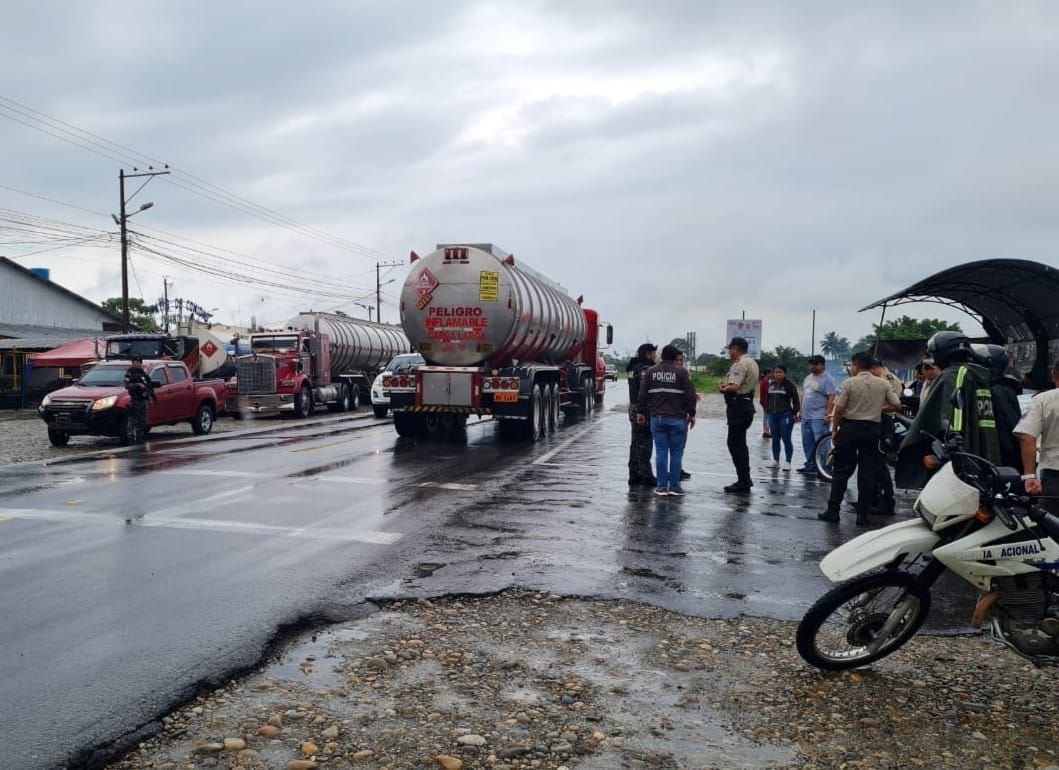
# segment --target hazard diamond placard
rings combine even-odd
[[[415,290],[420,297],[429,297],[439,284],[439,282],[428,269],[423,269],[419,276],[415,280],[414,286]]]

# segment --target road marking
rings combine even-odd
[[[305,453],[314,452],[338,446],[352,442],[354,439],[344,439],[344,440],[321,445],[291,450],[289,451],[300,453]]]
[[[232,471],[201,469],[172,469],[159,471],[158,474],[167,475],[201,476],[212,477],[241,478],[267,479],[276,478],[275,474],[257,472],[241,471]]]
[[[422,482],[416,486],[430,488],[437,488],[456,491],[473,491],[478,489],[478,484],[472,484],[448,483],[436,482]]]
[[[585,426],[579,431],[534,461],[532,465],[543,465],[547,463],[557,454],[579,439],[585,433],[600,422],[598,420],[590,424]]]
[[[389,480],[375,477],[357,477],[335,476],[316,476],[314,477],[307,477],[302,480],[315,480],[334,483],[357,484],[385,484]]]
[[[345,542],[357,542],[380,545],[391,545],[403,538],[400,533],[369,530],[351,530],[321,527],[292,527],[249,522],[158,516],[150,513],[133,521],[108,513],[93,513],[36,509],[0,509],[0,521],[8,519],[31,519],[111,526],[136,526],[156,528],[210,531],[279,536]]]

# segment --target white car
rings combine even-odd
[[[397,355],[388,363],[384,370],[377,375],[371,387],[371,399],[374,413],[376,417],[383,418],[387,415],[390,401],[388,393],[383,390],[382,383],[384,377],[396,374],[409,373],[415,368],[425,363],[424,357],[417,353]]]

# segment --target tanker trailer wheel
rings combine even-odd
[[[344,410],[345,411],[357,411],[361,405],[359,384],[354,383],[346,390],[349,394],[348,404]]]
[[[585,378],[582,382],[582,395],[581,412],[584,417],[588,417],[591,413],[593,408],[594,398],[591,378]]]
[[[549,433],[554,432],[558,427],[560,409],[558,387],[553,383],[547,387],[547,415],[546,426]]]
[[[413,438],[419,436],[423,432],[421,415],[412,413],[400,412],[395,412],[393,416],[393,421],[395,429],[399,436],[409,438]]]
[[[534,385],[528,402],[529,410],[527,417],[523,425],[523,438],[531,442],[535,442],[541,438],[543,425],[544,408],[542,394],[540,385]]]
[[[312,415],[313,411],[312,394],[308,386],[304,384],[295,396],[294,412],[297,417],[302,418],[306,418]]]
[[[351,406],[351,399],[349,387],[345,384],[339,384],[339,389],[338,398],[334,403],[328,404],[328,411],[333,412],[345,412],[350,410]]]

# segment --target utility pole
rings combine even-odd
[[[375,311],[376,321],[381,322],[381,267],[398,267],[403,264],[399,262],[388,262],[384,263],[376,262],[376,269],[377,278],[376,285],[376,304]]]
[[[120,228],[122,288],[122,332],[126,335],[129,331],[128,258],[127,220],[132,216],[153,206],[151,202],[142,204],[138,210],[129,214],[126,210],[127,205],[154,176],[167,175],[171,171],[153,171],[153,166],[148,172],[139,172],[135,167],[132,174],[125,174],[124,169],[119,169],[119,194],[120,216],[111,215]],[[146,181],[131,195],[126,199],[125,192],[125,179],[146,177]]]
[[[811,356],[815,354],[815,335],[816,315],[816,311],[815,307],[812,311],[811,334]]]
[[[169,311],[168,290],[170,283],[167,276],[163,276],[163,286],[164,290],[163,303],[164,332],[168,335],[170,330],[169,325]]]

